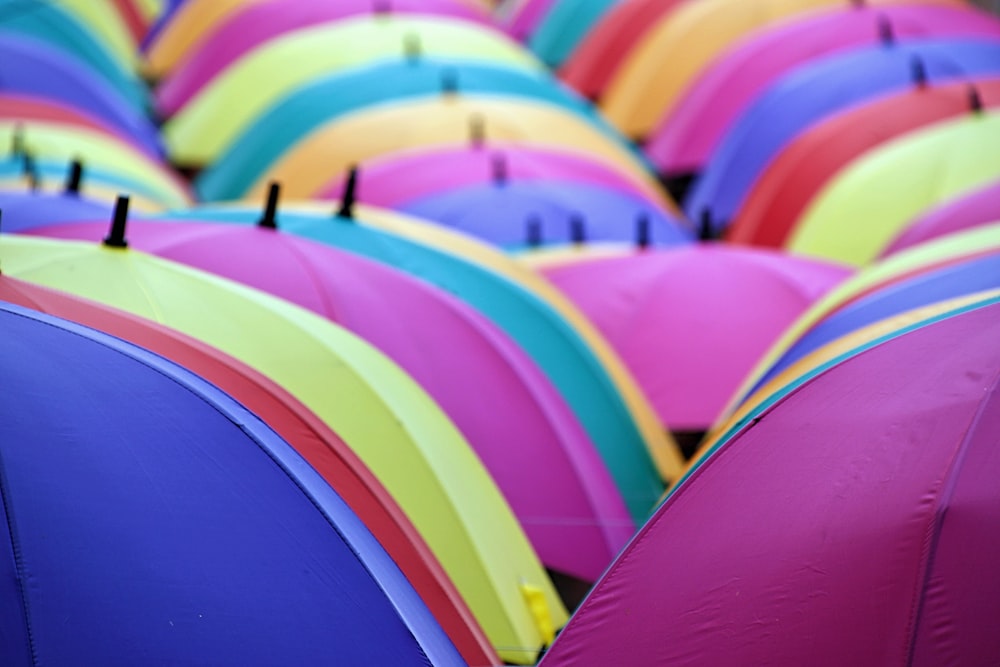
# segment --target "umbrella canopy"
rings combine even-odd
[[[989,15],[966,8],[913,4],[901,4],[875,8],[870,6],[839,7],[808,13],[799,18],[754,33],[725,52],[712,62],[678,99],[668,115],[663,117],[645,147],[645,152],[661,173],[697,172],[709,159],[728,129],[764,90],[796,67],[827,55],[869,45],[879,39],[890,40],[926,37],[1000,38],[1000,22]]]
[[[497,140],[514,144],[561,149],[605,161],[610,166],[653,184],[655,180],[640,157],[617,137],[592,122],[591,118],[539,100],[500,96],[455,94],[384,105],[345,115],[319,126],[291,146],[275,146],[247,161],[238,144],[199,176],[196,186],[205,199],[262,198],[271,180],[280,181],[291,197],[306,198],[316,195],[329,180],[347,172],[350,166],[390,153],[427,147],[454,147]],[[245,137],[255,136],[255,128],[249,128]]]
[[[494,13],[495,20],[503,27],[505,31],[516,39],[523,42],[527,40],[528,36],[533,33],[538,24],[554,4],[555,0],[510,0],[498,4]]]
[[[847,354],[774,397],[738,425],[672,494],[599,583],[542,661],[544,666],[613,663],[624,655],[644,664],[686,663],[856,664],[990,664],[1000,652],[1000,641],[984,619],[999,615],[997,580],[988,574],[1000,553],[1000,517],[993,478],[1000,471],[994,445],[1000,434],[1000,349],[993,343],[1000,334],[1000,303],[996,299]],[[628,623],[606,622],[625,605],[632,612]]]
[[[578,45],[601,19],[619,0],[554,0],[534,27],[527,39],[527,45],[538,57],[550,67],[557,68],[570,57]]]
[[[634,532],[635,526],[614,483],[592,443],[565,402],[529,357],[492,323],[459,300],[400,271],[328,246],[266,228],[203,222],[132,222],[127,230],[130,247],[219,275],[264,291],[323,315],[369,342],[402,367],[437,402],[469,442],[507,500],[545,566],[587,581],[594,581]],[[107,224],[90,222],[51,226],[34,230],[38,235],[79,240],[101,238]]]
[[[842,4],[839,0],[761,0],[751,3],[736,0],[709,0],[685,3],[664,15],[662,19],[646,31],[618,67],[601,100],[601,107],[611,122],[629,136],[637,138],[648,137],[654,130],[658,120],[668,114],[678,99],[707,66],[738,40],[756,31],[792,18],[809,10]],[[936,0],[924,3],[948,6],[965,6],[964,2],[953,0]],[[897,0],[877,0],[870,3],[876,5],[894,4]],[[663,67],[662,63],[672,63],[672,67]]]
[[[165,128],[175,161],[188,164],[204,164],[215,157],[219,147],[177,146],[169,137],[188,124],[223,113],[233,128],[244,127],[276,101],[300,87],[318,79],[382,59],[399,57],[414,51],[436,57],[472,60],[530,70],[539,70],[539,64],[517,44],[498,31],[463,20],[411,15],[355,19],[298,31],[270,41],[251,51],[209,80],[183,70],[176,73],[157,90],[157,106],[165,110],[175,110]]]
[[[294,451],[251,413],[211,385],[166,360],[96,331],[9,305],[0,305],[5,340],[0,361],[10,394],[4,400],[0,431],[4,460],[5,576],[2,653],[5,665],[37,662],[111,664],[162,660],[179,663],[228,662],[268,665],[278,656],[301,663],[382,660],[394,663],[462,665],[460,657],[400,572],[356,516]]]
[[[909,133],[966,115],[973,108],[995,108],[1000,102],[1000,78],[916,86],[911,89],[872,100],[843,111],[809,128],[790,141],[771,161],[757,178],[726,232],[727,239],[736,242],[780,247],[787,242],[797,222],[817,195],[839,172],[864,155],[895,139],[903,139]]]
[[[674,431],[705,431],[716,421],[730,396],[760,356],[800,314],[850,273],[844,267],[757,249],[745,249],[713,244],[699,244],[656,251],[619,249],[613,252],[578,253],[568,256],[526,255],[526,260],[539,269],[589,317],[619,353],[652,402],[664,426]]]
[[[201,108],[202,113],[183,113],[167,125],[166,140],[172,154],[181,156],[193,150],[203,154],[217,155],[237,151],[247,154],[263,150],[270,155],[299,140],[318,127],[339,117],[394,102],[417,101],[458,93],[464,96],[497,96],[544,101],[587,117],[593,124],[612,134],[590,105],[570,91],[554,83],[550,76],[541,71],[532,71],[468,60],[447,59],[432,57],[409,59],[394,54],[371,65],[355,67],[310,81],[272,100],[256,115],[234,120],[225,107]]]
[[[112,3],[95,3],[84,0],[52,0],[55,4],[72,16],[79,24],[83,26],[113,55],[114,59],[129,71],[135,71],[137,66],[137,42],[130,37],[128,26]],[[156,2],[159,0],[143,0],[147,2]],[[19,2],[24,0],[13,0]]]
[[[276,224],[284,231],[352,252],[400,269],[449,292],[486,315],[526,351],[562,394],[598,449],[636,521],[642,521],[662,491],[662,480],[675,479],[680,470],[680,451],[661,428],[649,404],[617,355],[587,319],[548,282],[492,247],[416,219],[358,206],[353,218],[333,217],[327,212],[279,210]],[[241,224],[256,224],[260,217],[260,209],[203,207],[189,211],[171,213],[169,217],[220,221]]]
[[[758,98],[727,134],[696,182],[685,204],[687,211],[711,210],[716,220],[727,221],[733,218],[767,164],[794,138],[817,123],[853,106],[912,86],[915,80],[942,82],[1000,75],[1000,40],[942,40],[932,39],[860,49],[818,60],[797,69],[777,82]]]
[[[531,662],[547,638],[524,598],[522,586],[537,588],[556,628],[565,621],[565,610],[506,503],[459,432],[415,382],[381,354],[348,332],[309,312],[258,291],[136,251],[79,243],[3,235],[0,239],[5,274],[89,298],[155,320],[200,339],[249,364],[293,394],[345,440],[396,499],[439,560],[503,659]]]
[[[132,343],[181,365],[213,385],[220,388],[272,428],[315,468],[363,522],[397,565],[468,664],[496,664],[498,660],[459,594],[408,519],[381,484],[339,437],[303,405],[268,378],[242,363],[197,340],[147,320],[82,299],[5,276],[0,276],[0,300],[75,322]]]
[[[792,251],[858,264],[872,261],[906,223],[937,204],[974,189],[1000,177],[1000,113],[992,111],[970,113],[959,119],[942,123],[901,138],[868,153],[853,162],[826,185],[808,207],[786,245]]]
[[[915,245],[929,241],[945,235],[962,231],[978,226],[1000,221],[1000,180],[995,180],[980,188],[975,189],[933,208],[913,221],[907,223],[905,227],[881,253],[882,258],[901,251]]]
[[[58,193],[0,191],[0,231],[7,233],[23,232],[38,227],[78,220],[110,218],[113,208],[111,203],[84,197]]]

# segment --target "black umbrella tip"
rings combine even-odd
[[[509,173],[507,157],[505,153],[499,151],[492,154],[491,159],[491,172],[493,184],[497,186],[503,186],[508,183]]]
[[[651,222],[649,214],[643,210],[636,216],[636,246],[640,249],[646,249],[650,247],[652,243],[651,236]]]
[[[103,240],[103,245],[107,247],[120,248],[127,248],[128,244],[125,235],[128,216],[129,203],[130,199],[127,195],[119,195],[115,204],[111,226],[109,233]]]
[[[878,14],[877,21],[878,36],[881,43],[885,46],[890,46],[895,44],[896,38],[893,25],[889,17],[883,14]]]
[[[536,248],[542,245],[543,241],[542,230],[542,221],[540,216],[536,214],[531,214],[526,221],[526,243],[529,247]]]
[[[982,113],[984,106],[980,91],[976,85],[970,85],[968,88],[968,98],[970,111],[975,114],[979,114]]]
[[[74,196],[79,195],[82,181],[83,171],[83,162],[78,158],[74,158],[70,163],[64,190],[65,194]]]
[[[479,149],[485,144],[486,138],[485,118],[480,113],[475,113],[470,116],[469,121],[469,131],[470,145],[475,149]]]
[[[257,223],[258,227],[273,229],[277,229],[277,221],[276,216],[278,203],[280,195],[280,184],[274,181],[270,181],[264,209],[260,218]]]
[[[569,234],[571,243],[578,245],[586,243],[587,238],[586,231],[586,219],[581,213],[573,213],[569,218]]]
[[[718,239],[715,229],[715,222],[714,217],[710,208],[706,207],[702,209],[698,226],[698,240],[701,242],[711,242]]]
[[[336,215],[345,219],[353,220],[355,216],[354,211],[356,200],[358,183],[359,169],[358,165],[352,164],[349,168],[339,208]]]
[[[418,35],[411,33],[407,33],[403,38],[403,47],[404,57],[411,62],[416,62],[421,58],[423,50],[421,41]]]
[[[459,82],[458,79],[458,71],[451,67],[442,68],[441,75],[441,91],[443,95],[454,95],[458,93]]]
[[[919,88],[925,88],[928,82],[928,75],[925,63],[919,55],[914,55],[911,60],[910,66],[911,68],[911,79],[914,85]]]

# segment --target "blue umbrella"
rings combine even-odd
[[[497,245],[512,247],[530,243],[558,243],[592,241],[632,242],[637,237],[637,221],[645,219],[648,242],[659,246],[693,241],[692,230],[649,201],[631,193],[594,184],[561,180],[521,180],[509,182],[479,184],[433,194],[404,203],[399,210],[431,220]]]
[[[0,453],[5,530],[0,531],[0,661],[4,664],[461,664],[461,659],[389,557],[337,495],[283,440],[243,407],[193,374],[135,346],[83,327],[7,304],[0,307],[4,344],[0,349],[0,368],[7,390],[0,411]]]
[[[102,202],[66,194],[31,192],[10,192],[0,191],[0,233],[17,233],[31,230],[35,228],[64,222],[103,219],[109,219],[114,205],[109,202]]]
[[[889,43],[818,60],[794,70],[763,92],[727,133],[694,185],[685,207],[689,215],[698,216],[710,210],[712,219],[722,224],[731,219],[741,205],[758,175],[786,144],[816,122],[849,107],[927,80],[942,81],[1000,73],[1000,42],[965,40],[915,40],[907,43]]]
[[[607,124],[591,104],[548,74],[473,62],[418,57],[366,66],[317,80],[294,91],[276,102],[241,133],[218,159],[202,173],[195,185],[204,200],[225,200],[239,197],[291,146],[331,120],[372,106],[423,97],[434,97],[445,94],[494,95],[528,98],[555,105],[581,115],[608,136],[621,140],[618,133]]]

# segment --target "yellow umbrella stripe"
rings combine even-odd
[[[63,8],[89,29],[127,71],[136,72],[138,65],[137,46],[128,27],[111,3],[91,0],[51,0],[56,4]]]
[[[206,164],[222,154],[250,124],[284,96],[310,82],[380,58],[404,56],[409,41],[420,40],[422,54],[489,62],[531,70],[541,70],[541,65],[531,54],[500,32],[457,19],[399,15],[357,18],[292,32],[268,42],[233,63],[209,82],[173,116],[164,128],[164,139],[175,162],[186,164]]]
[[[340,327],[308,311],[250,288],[139,252],[43,239],[11,237],[0,239],[5,274],[101,302],[153,320],[205,341],[267,375],[302,401],[341,436],[390,491],[440,561],[496,648],[538,648],[542,637],[519,586],[525,581],[542,590],[557,625],[563,625],[568,617],[538,559],[495,485],[457,429],[412,379],[377,350]],[[525,662],[523,651],[506,651],[502,657]],[[533,662],[534,651],[527,651],[527,662]]]
[[[116,201],[119,195],[128,195],[130,199],[130,210],[149,214],[162,212],[166,207],[160,202],[148,198],[140,193],[134,193],[123,187],[84,178],[80,188],[81,195],[86,198],[112,204]],[[31,186],[30,180],[23,176],[18,177],[0,177],[0,190],[8,192],[27,192]],[[41,192],[62,192],[65,182],[65,178],[50,174],[41,174],[39,178],[38,187]]]
[[[971,113],[958,119],[935,124],[917,132],[910,133],[865,153],[840,170],[814,198],[796,225],[786,245],[792,251],[859,265],[872,262],[903,228],[923,212],[954,197],[960,196],[1000,177],[1000,113]]]

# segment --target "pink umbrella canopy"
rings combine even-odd
[[[1000,181],[996,181],[931,210],[907,225],[893,241],[881,252],[883,257],[893,254],[910,247],[948,234],[962,231],[977,226],[1000,221]]]
[[[876,43],[880,38],[887,41],[928,37],[961,37],[1000,38],[1000,21],[985,13],[968,8],[904,4],[878,7],[850,6],[808,13],[801,19],[780,23],[777,27],[756,33],[729,50],[703,73],[653,133],[645,149],[649,159],[664,173],[675,174],[699,171],[721,142],[727,131],[750,105],[759,93],[804,62]]]
[[[745,376],[780,334],[810,305],[849,274],[848,268],[762,249],[733,247],[711,243],[657,250],[628,250],[613,256],[601,256],[542,267],[543,274],[561,290],[594,322],[624,361],[650,399],[663,424],[674,432],[705,431],[714,423]]]
[[[621,664],[667,665],[884,666],[996,665],[1000,660],[1000,579],[995,575],[1000,556],[1000,392],[1000,304],[995,300],[868,347],[783,393],[750,418],[673,492],[599,582],[540,664],[544,667]]]
[[[220,275],[285,299],[331,319],[371,343],[400,365],[432,396],[468,440],[503,493],[543,563],[551,569],[589,582],[596,579],[636,529],[618,490],[597,451],[560,394],[524,351],[481,314],[439,289],[379,263],[274,229],[204,222],[131,222],[128,229],[129,246]],[[100,239],[107,230],[107,222],[82,222],[39,228],[31,233],[59,238]]]

